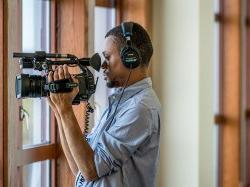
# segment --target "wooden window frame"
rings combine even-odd
[[[122,17],[122,0],[96,0],[95,2],[95,6],[103,7],[108,8],[115,8],[116,12],[116,16],[115,20],[117,26],[118,25],[121,23]]]
[[[98,6],[102,7],[111,8],[115,7],[115,5],[117,1],[115,0],[96,0],[96,1],[95,5]]]
[[[28,149],[22,149],[21,143],[22,141],[22,130],[20,122],[17,115],[13,116],[10,115],[19,114],[21,103],[15,99],[14,89],[15,75],[20,71],[16,61],[12,57],[12,53],[15,51],[20,51],[21,47],[21,1],[17,0],[11,0],[5,1],[1,0],[1,14],[5,14],[0,18],[4,18],[0,22],[1,33],[0,48],[3,52],[3,56],[0,56],[1,63],[0,68],[1,75],[0,80],[3,86],[0,96],[1,102],[1,107],[9,110],[2,110],[0,118],[3,122],[3,131],[2,129],[3,135],[0,135],[1,150],[2,152],[0,158],[4,165],[2,169],[4,174],[3,179],[1,177],[1,186],[22,186],[22,166],[39,161],[51,160],[51,172],[50,183],[52,187],[56,187],[56,170],[57,146],[56,141],[55,120],[52,118],[50,133],[50,144],[41,145],[41,146]],[[51,39],[51,49],[55,50],[55,4],[56,6],[55,0],[51,0],[51,5]],[[1,34],[3,22],[4,26],[3,32]]]
[[[239,186],[240,180],[240,143],[241,105],[240,101],[241,97],[240,92],[240,86],[241,82],[240,77],[241,68],[240,49],[241,51],[240,42],[240,1],[226,0],[220,0],[220,11],[216,18],[220,25],[220,36],[219,56],[220,54],[219,65],[220,69],[219,76],[219,114],[215,116],[215,123],[219,125],[219,138],[218,169],[218,178],[217,185],[218,187]]]
[[[0,0],[0,133],[1,131],[0,138],[0,165],[3,167],[0,167],[0,186],[3,186],[4,184],[4,165],[5,167],[4,160],[4,126],[5,122],[4,118],[5,114],[4,105],[5,102],[4,101],[5,91],[4,93],[5,87],[5,81],[6,77],[4,69],[5,69],[4,62],[4,19],[4,0]]]
[[[55,149],[56,154],[54,158],[54,159],[51,160],[51,176],[50,174],[51,180],[51,187],[56,187],[57,185],[57,165],[58,149],[57,138],[57,134],[56,119],[54,114],[51,110],[51,126],[50,132],[52,136],[50,137],[51,143],[55,144],[57,145]],[[50,46],[51,44],[50,49],[52,53],[56,52],[57,45],[56,44],[56,21],[57,11],[56,13],[57,8],[56,6],[57,0],[51,0],[50,9],[50,31],[51,31],[50,36],[51,41]]]

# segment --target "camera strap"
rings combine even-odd
[[[49,92],[56,93],[71,92],[73,88],[78,86],[78,83],[71,82],[70,79],[61,79],[63,80],[59,80],[53,81],[49,83],[45,84],[45,90],[48,90]]]

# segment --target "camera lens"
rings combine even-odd
[[[46,83],[46,78],[41,76],[35,75],[23,74],[21,74],[16,76],[15,90],[16,92],[16,98],[20,99],[21,98],[30,97],[34,98],[39,97],[43,97],[48,95],[48,93],[45,89],[44,91],[44,86]]]

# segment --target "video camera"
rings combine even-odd
[[[34,53],[13,53],[13,58],[19,58],[20,69],[28,68],[36,70],[45,72],[44,76],[39,75],[21,74],[17,75],[15,84],[16,98],[20,99],[27,98],[31,98],[44,97],[49,96],[50,92],[55,93],[70,92],[75,87],[79,86],[79,92],[74,99],[72,104],[78,104],[84,100],[88,100],[95,91],[96,85],[95,81],[94,76],[91,72],[86,66],[91,66],[94,70],[99,71],[101,64],[101,59],[98,53],[94,54],[91,58],[82,58],[78,59],[75,55],[69,54],[47,53],[43,51],[37,51]],[[78,79],[79,83],[75,83],[70,79],[56,80],[58,81],[48,82],[47,77],[48,72],[52,70],[52,65],[61,65],[66,64],[70,66],[79,66],[81,73],[74,76]]]

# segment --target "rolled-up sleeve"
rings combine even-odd
[[[139,105],[129,109],[119,115],[117,115],[114,122],[108,130],[102,133],[100,140],[97,145],[94,151],[95,152],[94,159],[98,176],[101,177],[109,174],[116,170],[117,168],[122,166],[131,155],[150,137],[152,125],[152,115],[149,109],[143,106]]]

